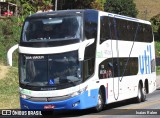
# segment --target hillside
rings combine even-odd
[[[0,80],[5,78],[7,73],[8,73],[8,68],[9,67],[0,65]]]
[[[150,20],[151,18],[152,17],[158,14],[159,12],[160,14],[160,0],[134,0],[134,1],[136,4],[136,6],[139,12],[138,17],[138,18],[143,19],[145,19],[146,16],[146,20]]]
[[[1,100],[0,104],[0,108],[3,109],[8,109],[19,108],[19,99],[18,84],[18,69],[15,67],[10,67],[4,66],[0,64],[0,102]]]

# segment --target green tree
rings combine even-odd
[[[57,0],[58,4],[58,10],[74,9],[91,9],[104,10],[104,3],[107,1],[105,0],[69,0],[69,3],[68,0]],[[53,4],[55,4],[55,0],[53,0]]]
[[[9,49],[10,48],[14,45],[18,43],[19,43],[20,36],[21,30],[21,25],[19,25],[23,23],[18,22],[17,17],[12,16],[14,17],[9,17],[4,19],[0,19],[0,63],[7,64],[7,52]],[[17,62],[18,58],[17,53],[14,53],[13,56],[13,60],[14,60],[13,64],[14,66],[17,65],[18,61]]]
[[[150,21],[151,21],[151,24],[152,22],[154,32],[157,32],[159,27],[160,27],[160,14],[156,14],[158,15],[153,16]]]
[[[134,2],[132,1],[134,0],[107,0],[106,4],[105,2],[104,11],[105,11],[118,14],[123,15],[124,15],[132,17],[136,17],[138,13],[138,9],[137,11],[136,6]]]
[[[26,16],[27,15],[37,12],[38,10],[42,10],[42,11],[47,9],[48,7],[52,5],[52,0],[19,0],[20,2],[21,14]]]
[[[92,2],[91,5],[92,8],[98,10],[102,10],[103,12],[104,8],[104,5],[106,1],[107,0],[96,0]]]
[[[17,0],[6,0],[6,2],[10,2],[15,3],[19,1]]]
[[[156,14],[158,15],[153,16],[150,21],[151,21],[153,29],[155,36],[155,40],[159,40],[160,36],[160,14]]]

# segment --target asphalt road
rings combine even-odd
[[[148,95],[147,94],[147,99],[146,101],[141,103],[137,103],[133,102],[133,99],[120,102],[108,105],[106,105],[106,107],[102,112],[98,113],[94,113],[94,111],[92,110],[87,110],[82,112],[81,114],[77,115],[76,116],[76,113],[74,117],[89,118],[107,118],[105,117],[113,118],[117,117],[118,118],[122,118],[126,117],[126,118],[130,117],[133,118],[138,117],[147,118],[145,117],[152,118],[150,117],[159,118],[160,116],[160,89],[157,89],[156,91]]]

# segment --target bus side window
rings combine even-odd
[[[145,40],[148,42],[152,42],[153,40],[152,31],[152,27],[149,25],[145,25],[146,30],[145,33]]]
[[[99,66],[99,79],[103,79],[110,78],[114,77],[114,71],[113,73],[114,69],[112,62],[112,59],[110,58],[111,59],[107,59],[102,62]]]
[[[138,41],[143,42],[143,37],[142,32],[143,34],[142,30],[143,30],[142,24],[139,23],[138,32],[137,30],[137,35]],[[137,25],[138,25],[138,24],[137,23]]]
[[[109,26],[108,17],[106,16],[101,16],[100,21],[100,44],[109,39],[110,39],[110,31]]]
[[[89,59],[88,59],[84,61],[84,68],[83,66],[84,70],[83,72],[84,74],[84,78],[83,76],[84,80],[84,81],[88,79],[89,77],[93,75],[94,71],[94,65],[95,59],[93,58]]]
[[[95,38],[96,40],[97,36],[97,32],[98,20],[96,16],[98,15],[95,13],[85,13],[85,22],[84,20],[85,28],[84,26],[85,33],[84,31],[85,35],[85,38],[88,39]]]

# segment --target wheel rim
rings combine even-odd
[[[147,89],[143,88],[143,93],[145,97],[146,95],[146,90]]]
[[[140,100],[142,96],[141,93],[140,87],[139,86],[138,95],[138,99]]]
[[[101,109],[102,107],[102,98],[100,94],[98,96],[98,109]]]
[[[143,101],[145,101],[146,97],[146,89],[144,87],[142,90],[143,98],[142,102]]]

